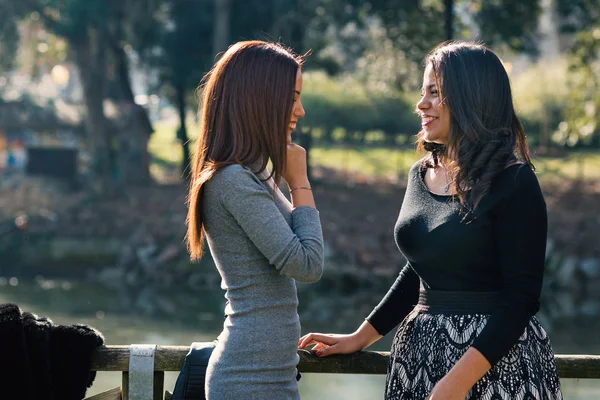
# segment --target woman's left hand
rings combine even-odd
[[[446,376],[439,381],[434,387],[427,400],[465,400],[468,394],[468,390],[463,389],[459,383],[460,382],[454,382]]]

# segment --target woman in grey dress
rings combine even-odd
[[[300,336],[300,325],[297,309],[298,302],[295,282],[315,282],[321,277],[323,266],[323,241],[320,221],[307,176],[305,150],[291,142],[291,134],[297,122],[305,113],[300,100],[302,88],[302,59],[280,45],[258,41],[235,43],[221,58],[203,80],[201,110],[201,128],[194,157],[189,199],[187,242],[192,258],[199,259],[203,253],[203,243],[205,238],[221,277],[226,300],[224,328],[209,362],[206,379],[207,400],[244,399],[299,399],[296,366],[299,360],[296,346]],[[291,203],[283,196],[276,183],[283,177],[289,186]],[[266,169],[269,160],[273,169]]]

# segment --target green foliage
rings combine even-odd
[[[541,2],[538,0],[516,1],[512,0],[504,0],[488,1],[485,0],[481,1],[469,1],[477,12],[475,14],[475,20],[481,31],[481,37],[489,45],[496,45],[500,43],[505,43],[513,50],[533,53],[537,53],[537,22],[541,12]]]
[[[12,67],[19,43],[18,22],[27,14],[27,8],[19,1],[14,1],[2,0],[0,3],[0,72],[9,71]]]
[[[5,23],[4,21],[0,21],[0,71],[10,70],[12,66],[15,54],[16,54],[18,42],[18,32],[16,23],[12,22]],[[0,11],[1,16],[2,11]]]
[[[414,90],[421,79],[421,64],[425,55],[438,44],[446,40],[445,18],[447,13],[443,0],[373,0],[355,8],[360,11],[350,14],[351,18],[335,20],[314,33],[309,29],[309,43],[317,43],[316,62],[330,73],[359,72],[363,80],[391,86],[404,91]],[[535,35],[540,10],[540,0],[529,0],[517,2],[513,0],[458,0],[453,2],[453,30],[455,39],[469,39],[473,37],[495,47],[502,46],[512,50],[535,52]]]
[[[161,51],[155,53],[151,48],[148,55],[153,66],[158,67],[161,78],[161,83],[174,86],[180,85],[189,88],[194,88],[203,72],[208,70],[212,57],[212,1],[208,0],[192,1],[183,1],[171,0],[166,3],[164,15],[160,15],[158,47]]]
[[[503,43],[516,50],[531,50],[534,46],[533,40],[541,8],[539,0],[525,0],[521,1],[507,0],[455,0],[453,2],[454,17],[453,21],[455,38],[466,38],[476,31],[479,39],[489,44],[497,45]],[[389,29],[390,36],[396,39],[400,48],[406,48],[408,58],[418,61],[436,44],[446,40],[444,22],[446,12],[443,0],[373,0],[373,9]]]
[[[326,137],[331,137],[335,128],[342,128],[345,132],[345,139],[351,142],[352,138],[365,142],[365,134],[369,131],[380,131],[392,142],[397,134],[410,135],[415,134],[419,128],[418,119],[412,111],[414,107],[414,97],[393,90],[383,91],[370,90],[351,76],[347,75],[332,78],[321,72],[305,72],[303,94],[303,103],[307,113],[303,121],[303,126],[323,131]]]
[[[554,136],[557,141],[569,146],[592,145],[596,147],[600,146],[600,82],[600,8],[595,0],[556,0],[558,11],[562,18],[562,31],[574,33],[570,50],[569,67],[572,74],[569,83],[569,89],[567,106],[565,110],[565,120],[559,127]]]
[[[420,65],[424,56],[438,43],[446,40],[444,29],[444,7],[443,0],[372,0],[373,11],[382,21],[387,30],[389,37],[395,42],[396,48],[401,50],[406,54],[406,58]]]
[[[110,2],[103,0],[38,0],[33,3],[37,6],[32,10],[39,12],[47,29],[60,36],[73,40],[77,40],[85,36],[89,27],[104,27],[109,21],[110,17],[114,10]]]
[[[393,40],[389,38],[386,29],[378,23],[368,25],[369,44],[363,53],[356,62],[354,73],[359,80],[363,82],[370,88],[381,91],[392,90],[401,90],[406,92],[417,91],[421,83],[423,71],[420,64],[408,58],[407,54],[403,51],[398,51]]]
[[[516,110],[524,125],[530,144],[535,145],[541,144],[546,146],[550,144],[551,135],[563,120],[563,112],[566,106],[568,89],[567,84],[568,77],[567,62],[564,58],[550,62],[541,61],[516,76],[511,83]]]

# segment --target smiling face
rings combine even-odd
[[[301,70],[299,67],[296,77],[295,85],[293,93],[294,99],[290,121],[287,134],[287,142],[288,144],[292,142],[291,135],[296,127],[297,121],[305,115],[305,111],[303,108],[300,97],[301,97],[303,79]]]
[[[421,118],[421,133],[423,141],[441,144],[446,144],[450,133],[450,113],[448,108],[444,103],[436,83],[436,77],[432,65],[429,63],[424,73],[422,91],[420,100],[416,105],[418,114]]]

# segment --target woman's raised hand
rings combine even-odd
[[[291,188],[307,186],[309,185],[307,174],[307,165],[306,150],[302,147],[293,143],[287,144],[287,160],[285,168],[283,172],[283,177]]]

